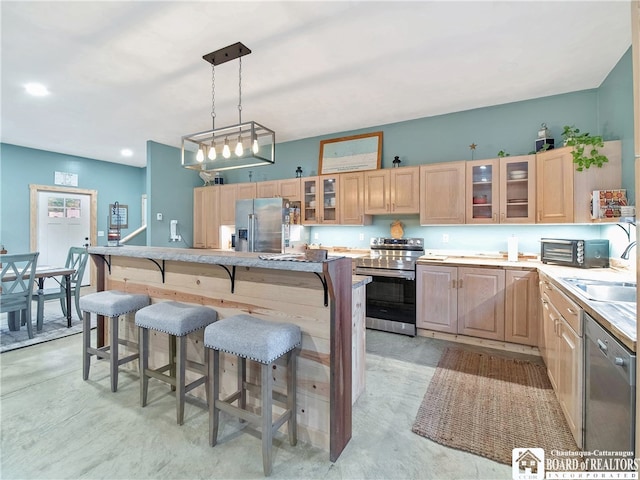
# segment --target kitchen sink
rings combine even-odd
[[[636,302],[637,287],[635,282],[630,282],[610,281],[589,279],[573,278],[563,278],[562,280],[572,286],[580,294],[588,299],[598,301],[621,302]]]

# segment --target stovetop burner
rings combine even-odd
[[[371,239],[370,245],[371,251],[371,255],[360,257],[356,259],[356,267],[391,270],[414,270],[418,258],[424,254],[424,239],[420,238],[389,238],[377,237]]]

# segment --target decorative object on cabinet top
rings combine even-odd
[[[590,168],[591,165],[596,165],[599,169],[608,161],[607,157],[600,153],[598,149],[604,147],[604,142],[602,136],[592,136],[588,133],[581,133],[579,129],[572,126],[564,125],[562,134],[564,141],[564,145],[572,147],[572,151],[573,161],[576,165],[576,170],[579,171]]]
[[[319,165],[318,170],[320,174],[328,174],[379,169],[381,165],[382,145],[383,132],[375,132],[371,133],[349,136],[325,140],[320,141],[319,160]]]
[[[212,98],[211,107],[212,129],[207,131],[189,134],[182,137],[182,167],[206,171],[218,171],[257,166],[270,165],[275,163],[275,132],[254,121],[242,122],[242,57],[251,53],[251,49],[238,42],[203,56],[203,59],[211,64],[211,86]],[[216,128],[215,123],[216,116],[215,109],[215,67],[232,60],[239,60],[239,81],[238,124]],[[230,141],[234,143],[234,153],[231,152]]]

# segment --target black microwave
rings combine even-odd
[[[581,240],[575,239],[559,239],[541,238],[541,261],[546,264],[548,263],[582,268],[609,267],[609,241],[600,239]]]

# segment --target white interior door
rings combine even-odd
[[[38,250],[40,254],[38,260],[38,265],[64,266],[65,264],[69,248],[84,246],[90,236],[90,195],[40,191],[38,195],[38,219],[37,226]],[[81,285],[88,285],[90,281],[90,269],[86,267]],[[46,279],[44,288],[52,288],[58,285],[54,279]]]

